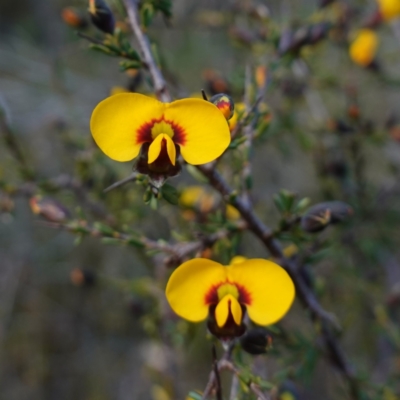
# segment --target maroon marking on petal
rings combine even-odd
[[[252,301],[252,298],[250,293],[247,289],[246,287],[237,283],[233,283],[237,288],[239,292],[239,297],[238,301],[240,304],[251,305]]]
[[[137,131],[136,139],[136,143],[139,144],[147,142],[152,142],[151,130],[155,123],[159,122],[162,120],[153,119],[148,122],[144,123]]]
[[[140,126],[136,133],[136,143],[139,144],[147,142],[152,142],[153,140],[151,133],[151,131],[155,124],[163,121],[171,126],[174,133],[174,135],[172,139],[175,144],[184,145],[186,142],[186,133],[182,127],[178,124],[170,120],[166,120],[163,115],[161,118],[157,119],[154,118]]]
[[[178,124],[173,121],[167,120],[164,121],[169,124],[172,128],[174,132],[174,135],[172,139],[175,143],[181,145],[185,145],[185,144],[187,140],[187,135],[184,129]]]
[[[228,283],[235,286],[238,290],[239,294],[238,302],[242,305],[251,305],[252,301],[252,298],[250,293],[245,286],[234,282],[225,281],[211,286],[205,296],[205,305],[218,304],[219,300],[217,291],[221,285]]]
[[[212,285],[208,291],[205,296],[205,304],[208,305],[213,304],[217,304],[219,301],[218,295],[217,291],[220,286],[226,283],[227,282],[221,282],[215,285]]]

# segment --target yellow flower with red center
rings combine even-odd
[[[376,34],[373,30],[369,29],[361,29],[350,46],[349,53],[351,59],[357,64],[363,67],[367,67],[374,61],[376,54],[378,46],[378,38]]]
[[[224,266],[211,260],[199,258],[185,262],[172,273],[166,288],[166,296],[169,303],[174,312],[183,318],[193,322],[198,322],[210,317],[209,325],[222,337],[240,336],[244,331],[242,322],[246,311],[251,321],[263,326],[273,324],[282,318],[288,311],[294,299],[295,289],[292,280],[284,269],[271,261],[260,259],[246,259],[242,257],[235,257],[229,266]]]
[[[400,0],[377,0],[379,11],[383,19],[383,20],[388,21],[392,19],[397,18],[400,16]]]
[[[121,93],[107,98],[98,104],[94,110],[90,122],[91,132],[96,143],[106,155],[117,161],[129,161],[138,156],[143,145],[148,144],[147,164],[166,161],[174,166],[179,152],[188,163],[195,165],[211,162],[222,154],[229,145],[230,141],[230,134],[228,125],[224,117],[215,105],[201,99],[183,99],[168,103],[163,103],[155,99],[136,93]]]

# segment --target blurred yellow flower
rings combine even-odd
[[[378,39],[377,35],[373,30],[369,29],[361,29],[357,34],[350,46],[349,53],[351,59],[357,64],[363,67],[369,66],[374,60],[376,55],[378,44]]]
[[[397,18],[400,16],[400,0],[377,0],[379,11],[381,15],[383,20],[388,21],[392,19]]]
[[[233,206],[229,204],[226,207],[226,218],[229,220],[236,220],[240,218],[241,216],[239,211]]]
[[[246,312],[252,321],[263,326],[273,324],[282,318],[288,311],[294,299],[295,289],[292,280],[284,269],[271,261],[260,259],[248,259],[235,257],[230,266],[224,266],[211,260],[198,258],[185,262],[173,272],[167,284],[166,293],[167,300],[176,314],[183,318],[193,322],[200,322],[209,316],[216,321],[217,328],[240,327]]]
[[[228,121],[230,131],[232,132],[235,128],[239,120],[243,115],[246,108],[245,104],[242,102],[238,103],[236,103],[234,107],[234,111],[232,116]]]
[[[164,103],[138,93],[121,93],[110,97],[100,102],[93,111],[90,123],[91,130],[94,140],[104,153],[116,161],[128,161],[138,156],[143,144],[148,143],[148,165],[155,162],[175,164],[179,151],[188,164],[196,165],[211,162],[222,154],[230,143],[230,134],[227,122],[216,106],[206,101],[197,99],[184,99],[175,101],[171,103]]]
[[[209,212],[216,207],[218,202],[216,196],[211,193],[201,186],[187,186],[182,192],[180,196],[179,201],[180,205],[187,208],[195,209],[203,213]]]
[[[214,193],[205,187],[196,185],[186,187],[182,191],[179,199],[179,203],[183,208],[191,209],[204,214],[208,213],[217,209],[221,204],[221,200],[216,193]],[[233,206],[227,203],[226,208],[226,218],[229,220],[236,220],[240,218],[240,212]],[[188,219],[193,219],[191,214]]]

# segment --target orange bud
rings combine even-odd
[[[71,7],[66,7],[61,11],[61,16],[64,22],[70,26],[75,28],[82,29],[86,28],[88,24],[88,22],[86,18],[79,12],[75,9]]]

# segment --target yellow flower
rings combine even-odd
[[[218,206],[218,200],[216,196],[212,192],[208,191],[202,186],[187,186],[182,192],[179,199],[179,202],[181,206],[186,208],[195,209],[203,213],[207,213],[211,211]]]
[[[166,288],[166,296],[169,303],[174,312],[183,318],[193,322],[199,322],[210,316],[211,322],[215,322],[215,328],[223,337],[238,336],[244,332],[242,321],[246,311],[250,319],[257,324],[265,326],[275,323],[287,313],[294,299],[295,293],[294,284],[285,270],[278,265],[270,261],[262,259],[247,259],[235,257],[230,266],[224,266],[211,260],[199,258],[185,262],[172,273]]]
[[[107,98],[98,104],[93,112],[90,123],[92,135],[97,144],[106,155],[117,161],[129,161],[138,156],[143,144],[148,144],[148,165],[157,161],[163,163],[168,162],[174,166],[179,152],[187,162],[194,165],[203,164],[212,161],[221,155],[230,143],[230,133],[226,120],[216,106],[206,101],[197,99],[184,99],[175,101],[171,103],[163,103],[149,97],[136,93],[122,93]]]
[[[179,200],[179,204],[184,208],[190,209],[205,214],[214,211],[221,206],[221,199],[216,193],[209,190],[205,187],[196,185],[186,187],[182,191]],[[233,221],[240,219],[240,213],[236,208],[229,204],[226,204],[226,219]],[[187,219],[193,219],[192,217]],[[188,215],[191,217],[193,215]]]
[[[379,11],[383,19],[383,20],[388,21],[392,19],[396,18],[400,16],[400,0],[377,0]]]
[[[374,61],[377,50],[378,44],[378,38],[376,34],[373,30],[367,29],[361,29],[352,43],[351,43],[349,51],[350,57],[355,63],[363,67],[367,67]]]

